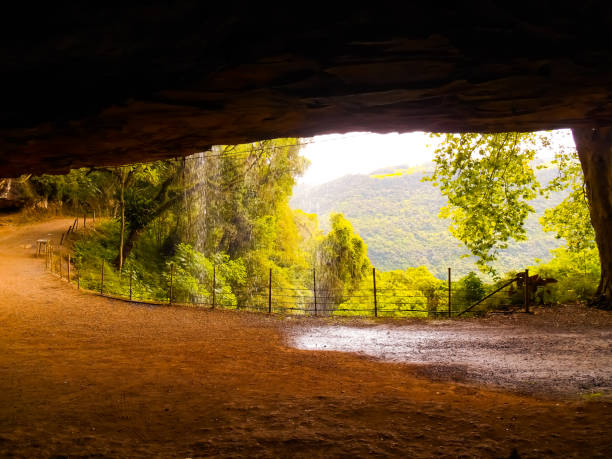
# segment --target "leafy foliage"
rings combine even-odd
[[[536,153],[536,139],[534,134],[527,133],[483,134],[445,134],[445,140],[435,152],[434,160],[436,167],[434,173],[426,178],[440,188],[448,203],[441,211],[440,216],[451,219],[450,231],[458,239],[478,258],[476,263],[484,272],[496,273],[490,263],[497,258],[499,251],[507,248],[509,239],[526,240],[525,219],[535,210],[527,203],[536,197],[539,185],[531,165]]]
[[[545,278],[554,278],[559,282],[547,286],[541,299],[543,303],[565,303],[590,299],[594,295],[601,274],[598,251],[596,247],[586,248],[579,251],[573,250],[566,247],[561,247],[552,251],[554,257],[548,262],[532,267],[531,271],[539,274]]]
[[[465,300],[469,303],[473,303],[482,299],[485,295],[485,287],[483,281],[474,272],[470,272],[460,280],[460,287],[464,295]]]
[[[586,190],[582,171],[576,151],[558,151],[553,163],[558,167],[559,175],[550,181],[544,192],[548,193],[563,190],[569,190],[568,196],[555,207],[546,210],[544,215],[540,220],[545,231],[555,232],[558,239],[565,239],[568,250],[576,253],[595,248],[595,233],[591,223]]]
[[[289,208],[289,201],[297,176],[303,172],[308,162],[299,155],[299,141],[291,138],[243,145],[217,147],[210,152],[183,159],[94,171],[76,171],[70,179],[31,179],[46,190],[75,180],[83,182],[85,200],[101,192],[102,185],[113,189],[107,205],[118,217],[101,225],[74,243],[75,264],[83,287],[97,289],[104,269],[105,292],[163,301],[172,301],[224,306],[266,309],[270,284],[277,310],[310,309],[314,304],[330,315],[362,315],[374,312],[374,281],[366,243],[342,213],[331,213],[329,233],[325,234],[319,229],[317,216]],[[434,175],[449,197],[448,215],[452,215],[456,234],[466,239],[471,225],[478,225],[467,244],[479,254],[481,263],[494,260],[516,232],[524,239],[532,208],[527,204],[539,187],[529,161],[533,152],[516,153],[515,146],[508,150],[507,144],[520,142],[510,137],[487,141],[475,136],[465,144],[453,136],[454,148],[463,148],[460,164],[450,157],[450,150],[442,150]],[[379,316],[400,317],[428,317],[449,312],[447,283],[435,277],[426,266],[408,269],[376,272],[376,305]],[[589,234],[562,223],[567,217],[548,212],[542,220],[561,237],[575,238],[569,249],[558,249],[552,262],[535,268],[543,273],[574,278],[574,293],[568,295],[566,290],[547,291],[549,302],[564,298],[582,298],[588,290],[586,272],[594,273],[593,246],[581,240]],[[386,179],[364,178],[375,183],[373,196],[354,220],[361,225],[364,216],[373,216],[387,205],[397,218],[397,204],[386,204],[383,184],[394,183],[396,191],[409,182],[422,187],[423,168],[414,168],[398,174],[383,174]],[[404,191],[401,207],[409,221],[429,222],[429,240],[412,233],[406,239],[433,254],[428,241],[438,242],[446,234],[442,226],[438,232],[427,211],[417,205],[423,198],[439,204],[440,196],[430,197],[412,188]],[[462,310],[496,288],[497,284],[487,285],[472,271],[452,284],[454,312]],[[546,194],[556,196],[570,184],[577,195],[561,203],[567,206],[585,205],[578,201],[581,180],[571,156],[557,158],[562,172],[545,187]],[[396,251],[390,222],[377,220],[391,251]],[[581,288],[575,273],[564,265],[578,262],[581,256],[584,266]],[[480,148],[495,146],[498,154],[490,158]],[[509,204],[520,209],[502,216],[502,209]],[[523,219],[518,229],[512,227],[512,218]],[[79,196],[78,187],[70,189],[71,196]],[[341,193],[333,193],[333,198],[343,203]],[[479,203],[472,206],[469,196],[476,196]],[[504,156],[511,153],[519,156],[511,160]],[[349,183],[365,179],[351,176]],[[125,259],[124,269],[115,261]],[[504,183],[511,176],[513,183]]]
[[[330,218],[332,229],[317,245],[315,265],[317,269],[319,281],[319,297],[324,299],[323,303],[327,305],[342,303],[345,297],[358,288],[360,283],[366,276],[370,267],[370,262],[367,256],[367,248],[362,238],[355,233],[349,221],[342,214],[333,214]]]

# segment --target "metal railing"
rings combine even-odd
[[[134,272],[129,269],[120,274],[117,282],[117,274],[103,259],[89,260],[89,266],[99,265],[99,274],[96,278],[90,269],[86,279],[82,279],[71,253],[63,244],[78,227],[78,218],[62,236],[57,248],[49,241],[44,241],[44,252],[39,241],[38,253],[44,255],[46,268],[80,289],[112,298],[155,305],[167,304],[256,311],[285,314],[326,316],[401,317],[460,317],[468,314],[477,315],[489,310],[509,309],[529,311],[533,298],[528,269],[494,287],[492,291],[479,293],[465,288],[459,288],[451,282],[452,270],[448,268],[448,281],[428,290],[419,285],[394,287],[382,282],[374,267],[372,271],[371,286],[341,291],[322,287],[315,270],[312,270],[312,284],[310,288],[285,287],[276,283],[273,269],[269,269],[267,279],[251,279],[250,286],[229,287],[218,283],[215,265],[203,295],[177,289],[175,265],[171,264],[168,270],[168,283],[164,286],[149,286],[135,281]],[[105,281],[105,273],[114,277],[114,282]]]

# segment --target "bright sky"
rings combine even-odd
[[[382,168],[401,165],[416,166],[431,161],[438,140],[430,138],[428,133],[419,132],[403,133],[378,134],[363,132],[354,132],[346,134],[336,134],[317,136],[306,140],[309,144],[302,148],[300,153],[311,161],[311,165],[297,183],[311,185],[318,185],[348,174],[367,174]],[[573,147],[574,143],[569,130],[558,130],[550,132],[552,146],[559,145]],[[539,152],[538,157],[545,160],[551,159],[555,151],[552,149]]]

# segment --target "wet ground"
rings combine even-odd
[[[436,379],[479,383],[520,392],[546,396],[587,395],[603,396],[612,394],[612,329],[608,314],[582,306],[558,306],[538,309],[535,317],[501,316],[484,320],[461,320],[365,326],[345,326],[329,325],[304,327],[293,334],[290,343],[300,349],[327,351],[353,352],[385,361],[419,364],[419,373]],[[579,320],[569,320],[576,316]]]

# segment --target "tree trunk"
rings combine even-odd
[[[601,277],[594,304],[606,308],[610,308],[612,303],[612,177],[612,127],[596,128],[576,128],[572,130],[583,171],[587,190],[591,220],[594,229],[601,262]]]
[[[125,259],[123,254],[124,248],[125,221],[125,175],[123,169],[121,171],[120,208],[120,235],[119,258],[119,269],[120,275],[122,272],[123,264]]]

